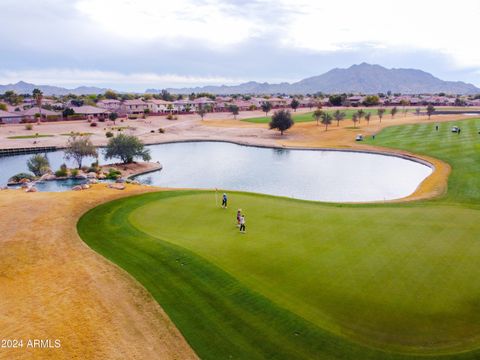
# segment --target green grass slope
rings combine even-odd
[[[114,201],[90,210],[78,222],[78,231],[88,245],[128,271],[148,289],[169,315],[200,357],[207,359],[231,358],[254,359],[409,359],[419,358],[472,359],[480,358],[480,352],[474,350],[480,344],[480,289],[478,260],[480,256],[480,231],[478,202],[479,180],[472,175],[478,167],[477,135],[478,119],[459,123],[462,128],[461,136],[448,133],[450,124],[442,124],[439,132],[432,133],[432,123],[387,129],[371,141],[379,145],[397,147],[432,155],[450,162],[454,170],[449,183],[449,194],[441,199],[407,204],[363,205],[333,205],[244,193],[232,193],[230,210],[216,208],[213,192],[183,191],[153,193]],[[239,234],[235,224],[235,209],[240,206],[247,215],[247,234]]]

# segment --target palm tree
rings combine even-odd
[[[32,95],[36,102],[36,104],[39,109],[40,119],[41,119],[42,102],[43,98],[43,94],[41,90],[37,88],[36,88],[32,91]]]
[[[339,122],[343,120],[344,119],[346,115],[345,113],[340,111],[341,110],[336,110],[333,115],[333,116],[337,122],[337,127],[339,126]]]
[[[383,116],[386,110],[383,108],[379,108],[377,111],[377,112],[380,122],[381,123]]]
[[[322,117],[322,119],[321,121],[324,126],[325,124],[325,131],[327,131],[329,125],[331,124],[332,120],[332,115],[330,113],[326,112],[324,112],[321,117]]]
[[[316,120],[317,124],[317,126],[319,125],[319,121],[322,116],[324,112],[319,108],[317,109],[313,112],[312,117]]]
[[[354,124],[354,128],[356,128],[356,124],[359,120],[358,121],[358,116],[355,112],[352,116],[352,120]]]

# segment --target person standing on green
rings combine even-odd
[[[245,216],[243,213],[240,217],[240,229],[239,229],[241,233],[245,233],[246,231],[246,225]]]

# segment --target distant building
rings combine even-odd
[[[0,122],[4,124],[11,124],[20,123],[23,117],[23,115],[19,113],[13,113],[0,110]]]
[[[110,112],[106,109],[103,109],[98,107],[87,105],[83,105],[85,106],[75,107],[71,107],[75,114],[84,116],[88,119],[106,119],[106,118]]]
[[[172,112],[174,109],[173,102],[163,100],[159,99],[152,99],[146,101],[148,107],[151,113],[165,113]]]
[[[145,110],[148,109],[148,104],[142,100],[140,99],[137,99],[133,100],[124,100],[120,108],[124,113],[131,114],[140,114],[144,113]]]
[[[104,99],[106,100],[101,100],[97,102],[97,106],[101,108],[106,109],[112,112],[115,112],[120,110],[121,106],[121,102],[120,100],[112,99]]]

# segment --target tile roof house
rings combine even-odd
[[[106,100],[101,100],[97,102],[97,106],[101,108],[106,109],[112,111],[116,111],[120,110],[121,105],[121,101],[120,100],[112,99],[104,99]]]
[[[30,120],[36,119],[35,118],[36,114],[40,114],[42,118],[53,117],[60,117],[63,115],[59,112],[57,112],[37,107],[32,107],[28,109],[20,112],[23,116],[23,118]]]
[[[9,124],[20,123],[23,117],[23,115],[17,112],[18,113],[13,113],[1,110],[0,111],[0,122],[5,124]]]
[[[82,105],[84,106],[75,107],[71,107],[75,114],[86,116],[88,118],[98,118],[105,119],[109,112],[107,109],[103,109],[98,107],[87,105]]]
[[[121,105],[120,109],[124,111],[125,113],[130,114],[139,114],[144,113],[145,110],[148,109],[148,104],[142,100],[140,99],[136,99],[132,100],[124,100]]]
[[[152,113],[164,113],[171,112],[173,109],[174,111],[173,102],[167,101],[160,99],[152,99],[146,101],[148,107]]]

